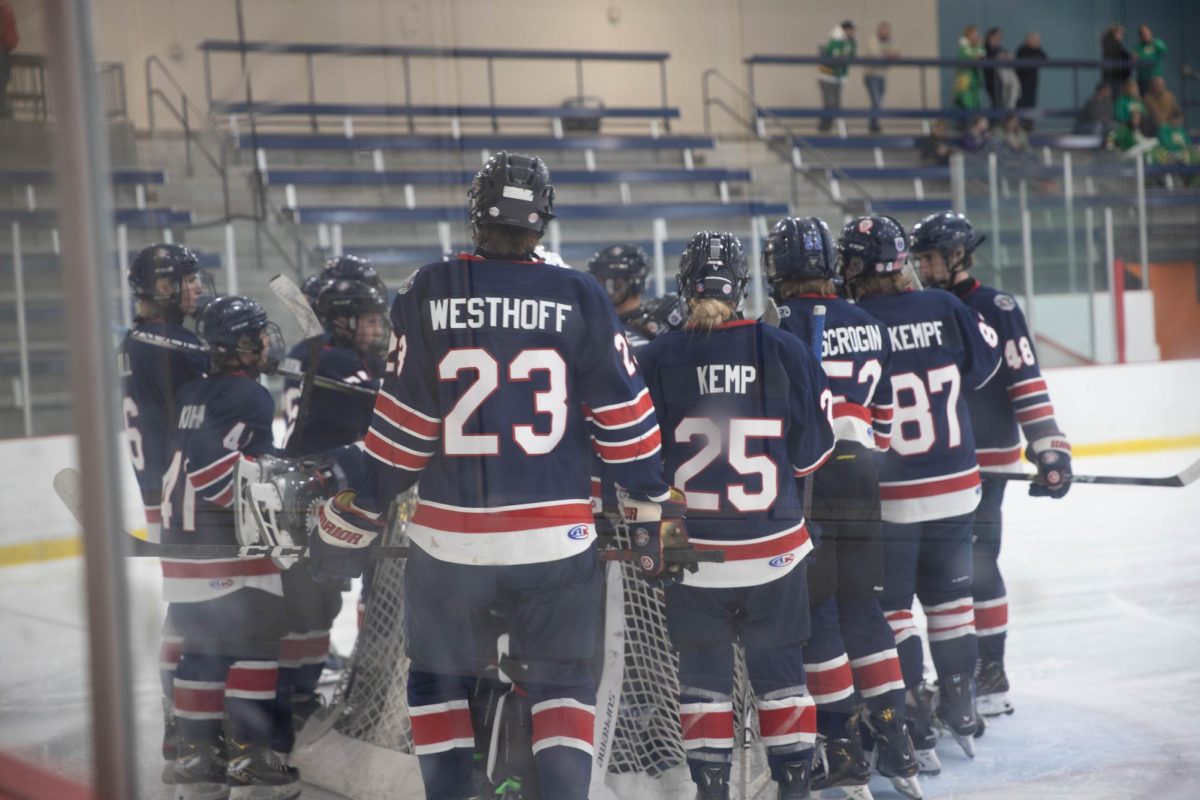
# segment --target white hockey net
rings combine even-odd
[[[592,800],[693,798],[695,789],[689,778],[678,716],[678,660],[667,635],[662,592],[647,585],[631,564],[610,563],[606,584],[608,593],[604,669],[597,706],[597,743],[598,761],[608,761],[604,776],[593,781]],[[306,725],[292,759],[307,782],[358,800],[423,798],[406,699],[407,659],[404,652],[403,609],[404,562],[396,558],[375,563],[366,610],[349,668],[337,687],[329,710]],[[757,795],[766,764],[762,748],[746,741],[746,714],[754,715],[753,703],[746,691],[744,661],[738,656],[734,698],[738,745],[734,759],[734,797],[751,798]],[[610,697],[616,711],[606,715]],[[612,730],[603,730],[607,716]]]

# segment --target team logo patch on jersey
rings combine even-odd
[[[786,318],[791,316],[791,310],[789,306],[784,306],[779,308],[778,312],[781,319]]]
[[[1002,310],[1007,311],[1012,311],[1016,306],[1016,301],[1011,295],[1005,294],[997,294],[994,298],[995,305]]]
[[[397,294],[402,295],[407,294],[411,289],[415,281],[417,274],[415,270],[400,286],[397,290]]]
[[[795,560],[795,555],[792,553],[781,555],[773,558],[768,562],[769,566],[776,568],[787,566]]]
[[[208,586],[215,590],[221,590],[233,586],[234,582],[232,578],[225,577],[227,578],[215,578],[208,581]]]
[[[637,528],[633,535],[634,544],[639,547],[644,547],[648,545],[650,541],[650,534],[645,528]]]
[[[584,540],[588,538],[589,534],[588,526],[584,524],[580,524],[570,529],[567,534],[568,538],[572,540]]]

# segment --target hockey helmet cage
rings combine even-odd
[[[680,296],[685,300],[711,298],[726,301],[739,308],[743,299],[749,276],[748,265],[739,239],[730,232],[701,231],[693,236],[681,257],[677,279]]]
[[[627,297],[642,294],[649,269],[649,260],[644,250],[635,243],[623,243],[609,246],[594,254],[587,263],[586,267],[588,272],[599,281],[615,305],[621,304]],[[619,290],[614,282],[619,279],[624,281],[624,287]]]
[[[883,275],[899,272],[903,269],[908,255],[906,235],[902,225],[893,217],[881,215],[856,217],[844,226],[838,244],[840,274],[846,283],[875,275]]]
[[[269,320],[266,311],[260,303],[252,298],[238,295],[219,296],[205,304],[198,327],[199,336],[208,344],[213,356],[243,354],[266,356],[259,367],[261,372],[269,374],[275,371],[284,355],[284,344],[278,326]]]
[[[827,224],[816,216],[799,218],[785,217],[774,225],[764,242],[761,258],[763,273],[768,283],[773,285],[788,279],[802,279],[819,278],[839,280],[836,267],[836,250],[833,236]]]
[[[501,151],[489,158],[474,178],[468,191],[470,225],[473,232],[483,224],[508,225],[543,233],[549,221],[555,218],[553,211],[554,189],[550,182],[550,172],[540,157]]]

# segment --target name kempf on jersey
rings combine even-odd
[[[888,326],[889,336],[893,351],[909,350],[943,346],[942,328],[943,322],[937,320]]]
[[[472,297],[468,298],[441,298],[428,300],[429,314],[433,331],[460,329],[502,328],[524,330],[547,330],[552,320],[555,332],[562,333],[568,313],[573,309],[570,304],[546,300],[499,297]]]

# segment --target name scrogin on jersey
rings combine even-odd
[[[430,299],[428,303],[432,327],[434,331],[453,329],[505,328],[525,330],[546,330],[551,324],[559,334],[563,331],[567,314],[572,310],[572,305],[547,300],[495,297]]]
[[[823,349],[822,357],[832,357],[849,353],[876,352],[882,349],[882,333],[878,326],[858,325],[832,328],[824,331]]]
[[[943,345],[942,328],[942,321],[935,320],[889,326],[888,330],[893,351],[909,350]]]
[[[748,385],[756,380],[756,367],[749,365],[714,364],[698,366],[696,368],[700,394],[733,393],[746,394]]]

